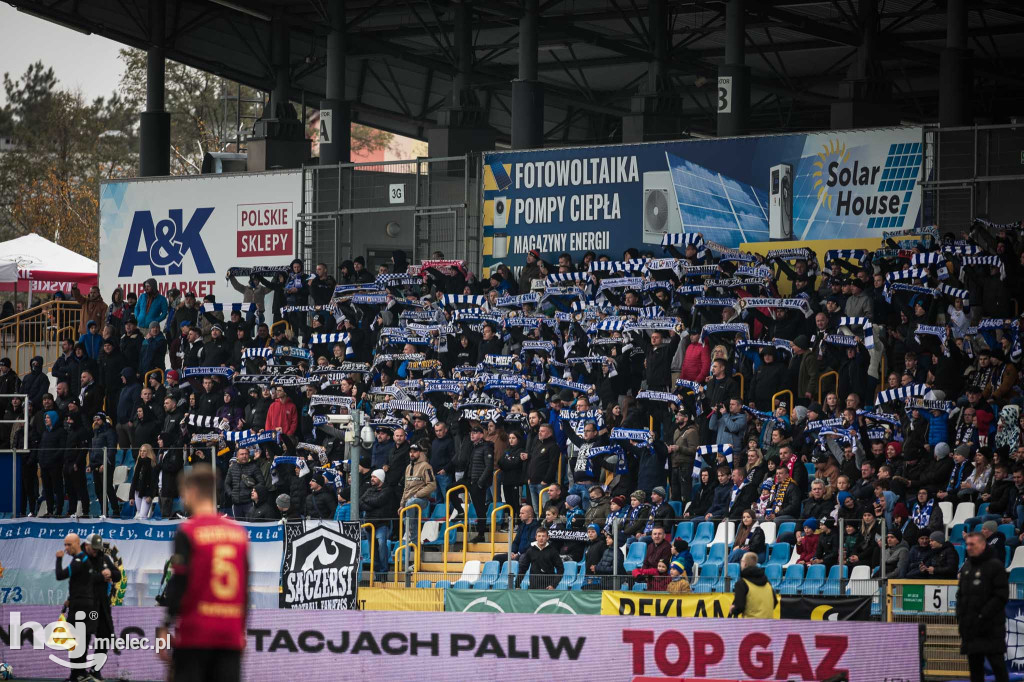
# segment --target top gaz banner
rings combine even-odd
[[[706,240],[733,247],[743,243],[773,239],[798,240],[880,237],[882,231],[916,226],[920,207],[921,129],[916,127],[894,128],[608,146],[490,153],[484,155],[484,267],[505,263],[518,271],[530,249],[537,249],[552,262],[564,251],[578,261],[586,251],[606,252],[617,260],[629,246],[660,253],[665,233],[702,232]]]
[[[228,267],[286,265],[294,258],[296,212],[301,209],[301,171],[284,171],[238,175],[205,175],[197,177],[148,179],[102,183],[100,197],[100,238],[99,283],[106,301],[115,287],[140,292],[146,279],[155,278],[162,294],[170,288],[195,292],[199,299],[213,292],[221,303],[241,301],[241,295],[224,280]]]

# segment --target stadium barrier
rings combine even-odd
[[[925,676],[965,678],[970,674],[966,658],[960,652],[961,640],[957,626],[956,605],[958,582],[952,580],[889,580],[886,590],[886,621],[894,623],[911,623],[919,625],[922,630],[922,648]]]
[[[909,623],[807,622],[731,619],[712,622],[696,619],[656,619],[624,616],[614,620],[588,616],[486,613],[421,613],[412,620],[403,612],[319,611],[313,619],[308,611],[251,611],[242,663],[242,680],[293,678],[299,670],[304,680],[336,680],[340,670],[350,679],[480,679],[482,666],[500,664],[502,679],[549,679],[556,670],[559,680],[588,682],[593,679],[634,680],[642,677],[732,680],[767,679],[822,680],[845,674],[851,680],[920,679],[917,626]],[[11,648],[11,607],[0,607],[0,642],[16,677],[51,678],[66,674],[48,655],[67,656],[67,652],[44,648],[27,630],[19,648]],[[165,677],[166,669],[152,649],[125,649],[110,658],[101,671],[106,678],[155,679]],[[163,617],[163,609],[127,607],[118,610],[116,630],[119,636],[153,639]],[[51,623],[59,612],[52,607],[36,606],[19,609],[20,622]],[[885,642],[885,656],[878,656],[878,642]]]

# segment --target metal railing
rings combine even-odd
[[[771,403],[771,409],[773,413],[777,405],[776,399],[787,394],[789,399],[786,407],[790,410],[795,407],[793,390],[788,389],[784,389],[777,392],[772,396]]]
[[[369,543],[370,555],[369,585],[373,587],[374,577],[376,543],[376,531],[375,526],[371,523],[366,522],[361,524],[359,528],[364,529],[369,528],[370,538]]]
[[[818,403],[822,405],[824,397],[827,393],[823,391],[823,383],[826,377],[831,376],[835,378],[835,386],[834,391],[838,391],[838,386],[839,376],[838,371],[833,370],[824,373],[819,376],[818,385]]]
[[[401,508],[398,512],[399,538],[400,542],[406,542],[406,537],[404,531],[404,521],[406,517],[406,512],[415,509],[417,518],[416,532],[415,536],[410,535],[408,542],[420,544],[420,534],[422,530],[422,508],[416,504],[411,504]],[[419,565],[419,552],[417,556],[416,568],[418,569]]]
[[[742,373],[736,372],[738,373],[734,373],[733,378],[739,378],[740,388],[740,397],[742,401],[745,396],[745,379]]]
[[[506,509],[509,510],[510,516],[515,512],[510,504],[504,504],[498,507],[496,503],[491,512],[490,523],[490,553],[493,558],[495,551],[495,539],[497,527],[496,518],[499,512]]]

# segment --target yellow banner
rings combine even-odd
[[[665,593],[654,593],[605,590],[602,594],[601,615],[619,615],[644,616],[726,618],[733,601],[733,593],[695,594],[676,595]],[[777,603],[774,617],[779,619],[779,607]]]
[[[403,611],[444,612],[444,590],[439,588],[403,588],[360,587],[357,594],[358,608],[362,610],[373,611]]]

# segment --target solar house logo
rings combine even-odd
[[[919,143],[891,144],[884,163],[874,163],[875,159],[859,154],[838,139],[834,139],[823,145],[814,164],[813,183],[820,204],[828,207],[829,211],[835,218],[868,217],[868,228],[901,226],[911,199],[921,160]]]

